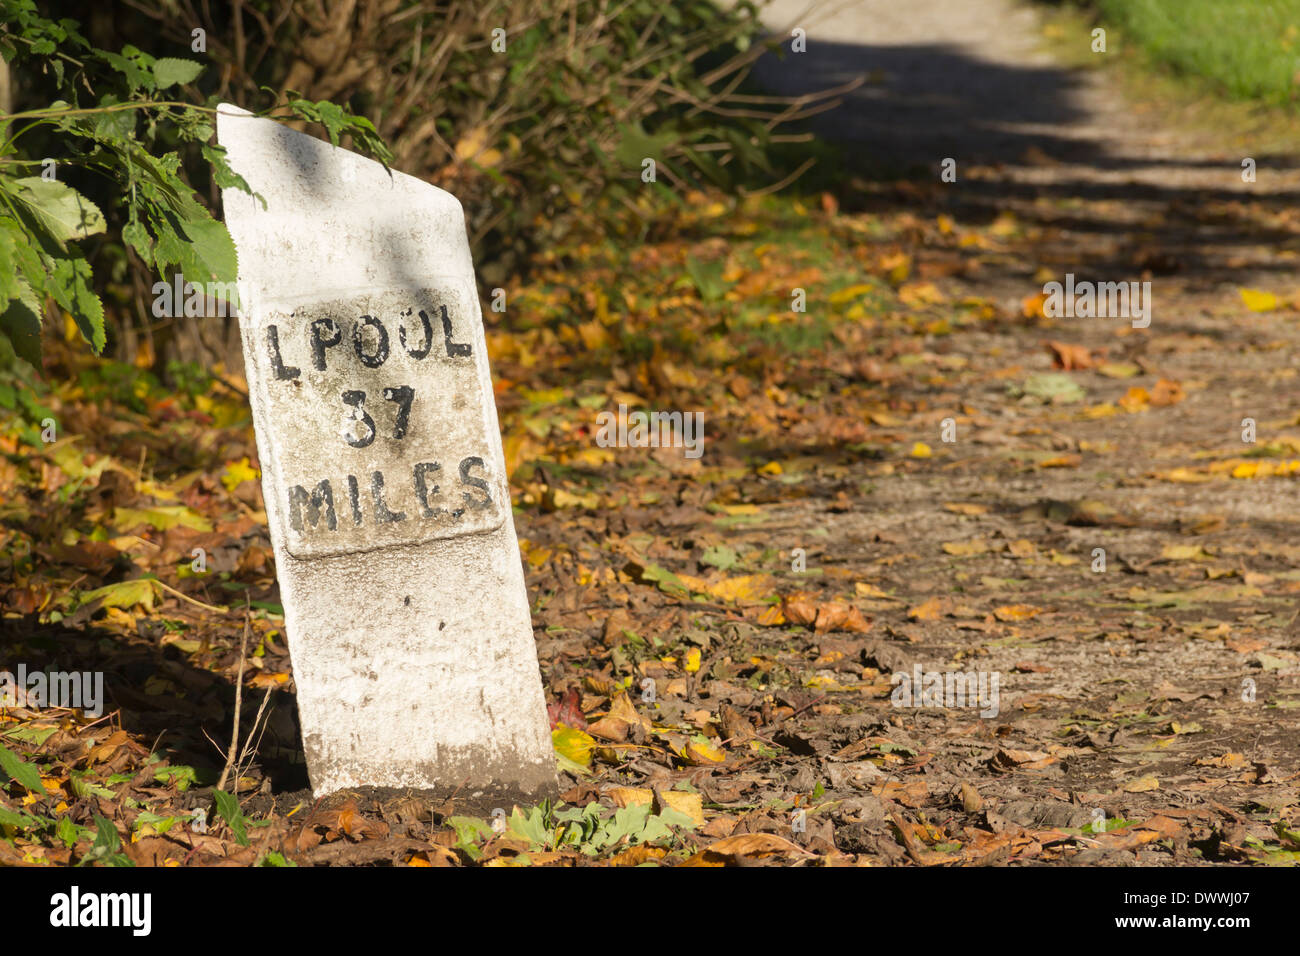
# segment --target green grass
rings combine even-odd
[[[1094,7],[1103,15],[1099,25],[1117,27],[1123,40],[1141,49],[1150,59],[1179,73],[1204,78],[1234,99],[1262,101],[1271,105],[1294,107],[1300,97],[1300,87],[1295,80],[1300,69],[1300,0],[1094,0]]]

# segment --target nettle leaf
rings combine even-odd
[[[0,316],[0,333],[8,338],[16,354],[37,369],[41,368],[40,316],[41,308],[35,295],[25,281],[18,280],[20,288],[17,296],[10,299]]]
[[[0,826],[11,826],[22,829],[28,829],[40,824],[41,820],[27,813],[17,812],[0,807]]]
[[[92,285],[92,274],[90,265],[83,257],[56,259],[48,290],[57,303],[71,314],[81,333],[97,355],[102,352],[106,341],[103,305]]]
[[[114,825],[109,819],[97,814],[93,817],[96,825],[96,837],[87,855],[79,862],[78,867],[93,862],[101,862],[105,865],[117,867],[132,867],[136,865],[121,851],[121,839]]]
[[[321,101],[318,105],[317,111],[320,123],[325,126],[331,142],[335,146],[339,145],[339,133],[348,127],[347,113],[336,104]]]
[[[182,228],[190,241],[193,254],[202,275],[196,278],[200,281],[235,282],[237,275],[237,252],[226,226],[210,217],[200,219],[192,219],[182,222]]]
[[[29,790],[41,794],[45,793],[41,780],[40,773],[36,766],[25,762],[16,754],[0,745],[0,771]]]
[[[104,62],[122,74],[125,78],[128,85],[134,89],[142,88],[151,92],[155,89],[155,81],[152,70],[147,65],[137,61],[141,58],[130,57],[108,51],[101,51],[100,55]],[[128,46],[127,50],[135,49]]]
[[[122,229],[122,239],[137,252],[145,263],[153,264],[154,260],[153,244],[147,230],[142,223],[137,220],[133,220],[125,225]]]
[[[118,111],[96,114],[87,120],[71,120],[65,128],[80,124],[98,141],[105,143],[128,139],[134,135],[137,119],[136,110],[123,109]],[[100,98],[98,106],[102,108],[122,105],[118,97],[109,94]]]
[[[0,304],[11,299],[18,297],[20,290],[20,281],[17,273],[18,267],[15,259],[16,247],[16,236],[7,228],[0,228]]]
[[[22,235],[22,227],[12,220],[0,220],[0,333],[7,337],[20,358],[31,364],[31,368],[40,368],[40,316],[42,307],[29,278],[33,272],[41,287],[46,274],[39,257]]]
[[[83,238],[104,231],[105,221],[98,207],[71,187],[57,180],[46,180],[39,177],[25,177],[1,184],[14,200],[20,216],[25,212],[37,224],[38,228],[63,251],[67,240]]]
[[[154,78],[157,84],[157,88],[161,90],[177,84],[183,85],[192,82],[202,73],[204,66],[196,61],[176,58],[160,58],[153,63],[153,70]]]
[[[247,836],[245,819],[236,797],[221,790],[214,790],[213,794],[218,815],[227,823],[235,837],[236,841],[242,846],[249,846],[249,841]]]
[[[205,146],[201,147],[201,153],[211,166],[213,179],[217,186],[223,189],[228,188],[237,188],[261,200],[263,208],[266,208],[265,199],[253,191],[245,179],[231,168],[226,157],[226,150],[220,146]]]
[[[0,228],[9,234],[14,240],[12,261],[16,264],[19,275],[35,293],[34,297],[38,307],[43,301],[48,283],[46,264],[48,256],[31,244],[29,236],[18,221],[7,218],[0,218]]]
[[[621,136],[619,143],[615,150],[615,158],[621,164],[628,166],[639,166],[645,158],[652,158],[661,161],[663,151],[675,141],[675,135],[670,132],[653,135],[646,133],[639,121],[633,123],[620,125],[619,129]]]
[[[339,106],[328,101],[313,102],[302,98],[291,98],[286,105],[299,117],[325,126],[332,145],[339,146],[339,133],[348,132],[354,137],[354,143],[386,166],[393,160],[392,154],[384,144],[376,129],[368,119],[351,113]],[[298,95],[293,91],[289,91],[290,98]]]

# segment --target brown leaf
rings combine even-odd
[[[908,610],[908,617],[917,620],[936,620],[944,614],[945,604],[941,598],[934,597]]]
[[[1042,769],[1056,762],[1056,758],[1044,752],[1036,751],[1027,751],[1003,748],[998,750],[990,762],[995,769]]]
[[[784,619],[792,624],[814,626],[819,612],[817,602],[810,596],[801,592],[783,598],[781,607]]]
[[[680,866],[702,866],[709,867],[746,865],[748,860],[779,856],[794,859],[810,858],[815,855],[782,837],[768,833],[746,833],[717,840],[684,862]]]
[[[834,631],[846,631],[852,633],[865,633],[871,630],[871,624],[856,607],[838,602],[832,602],[819,607],[814,627],[817,632]]]
[[[1152,406],[1167,406],[1182,401],[1185,397],[1185,391],[1179,382],[1162,378],[1155,383],[1152,388],[1149,401]]]
[[[579,730],[586,730],[587,724],[580,707],[581,699],[578,687],[572,686],[561,695],[559,700],[548,705],[547,709],[552,731],[561,723]]]
[[[1043,343],[1053,355],[1053,367],[1065,370],[1088,369],[1093,367],[1093,362],[1090,350],[1084,346],[1069,344],[1057,341],[1044,341]]]

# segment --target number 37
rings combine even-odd
[[[341,400],[351,408],[345,419],[342,435],[351,447],[362,448],[369,446],[374,440],[377,434],[375,422],[364,407],[366,392],[358,390],[342,391]],[[399,440],[405,436],[407,430],[410,410],[414,397],[414,390],[406,385],[383,389],[383,400],[395,403],[397,408],[392,437]]]

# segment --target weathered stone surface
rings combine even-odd
[[[555,788],[554,763],[469,250],[460,202],[436,187],[277,124],[222,105],[217,132],[233,166],[267,204],[234,189],[222,190],[226,221],[239,253],[240,319],[263,481],[312,787],[318,795],[359,785],[539,796]]]

